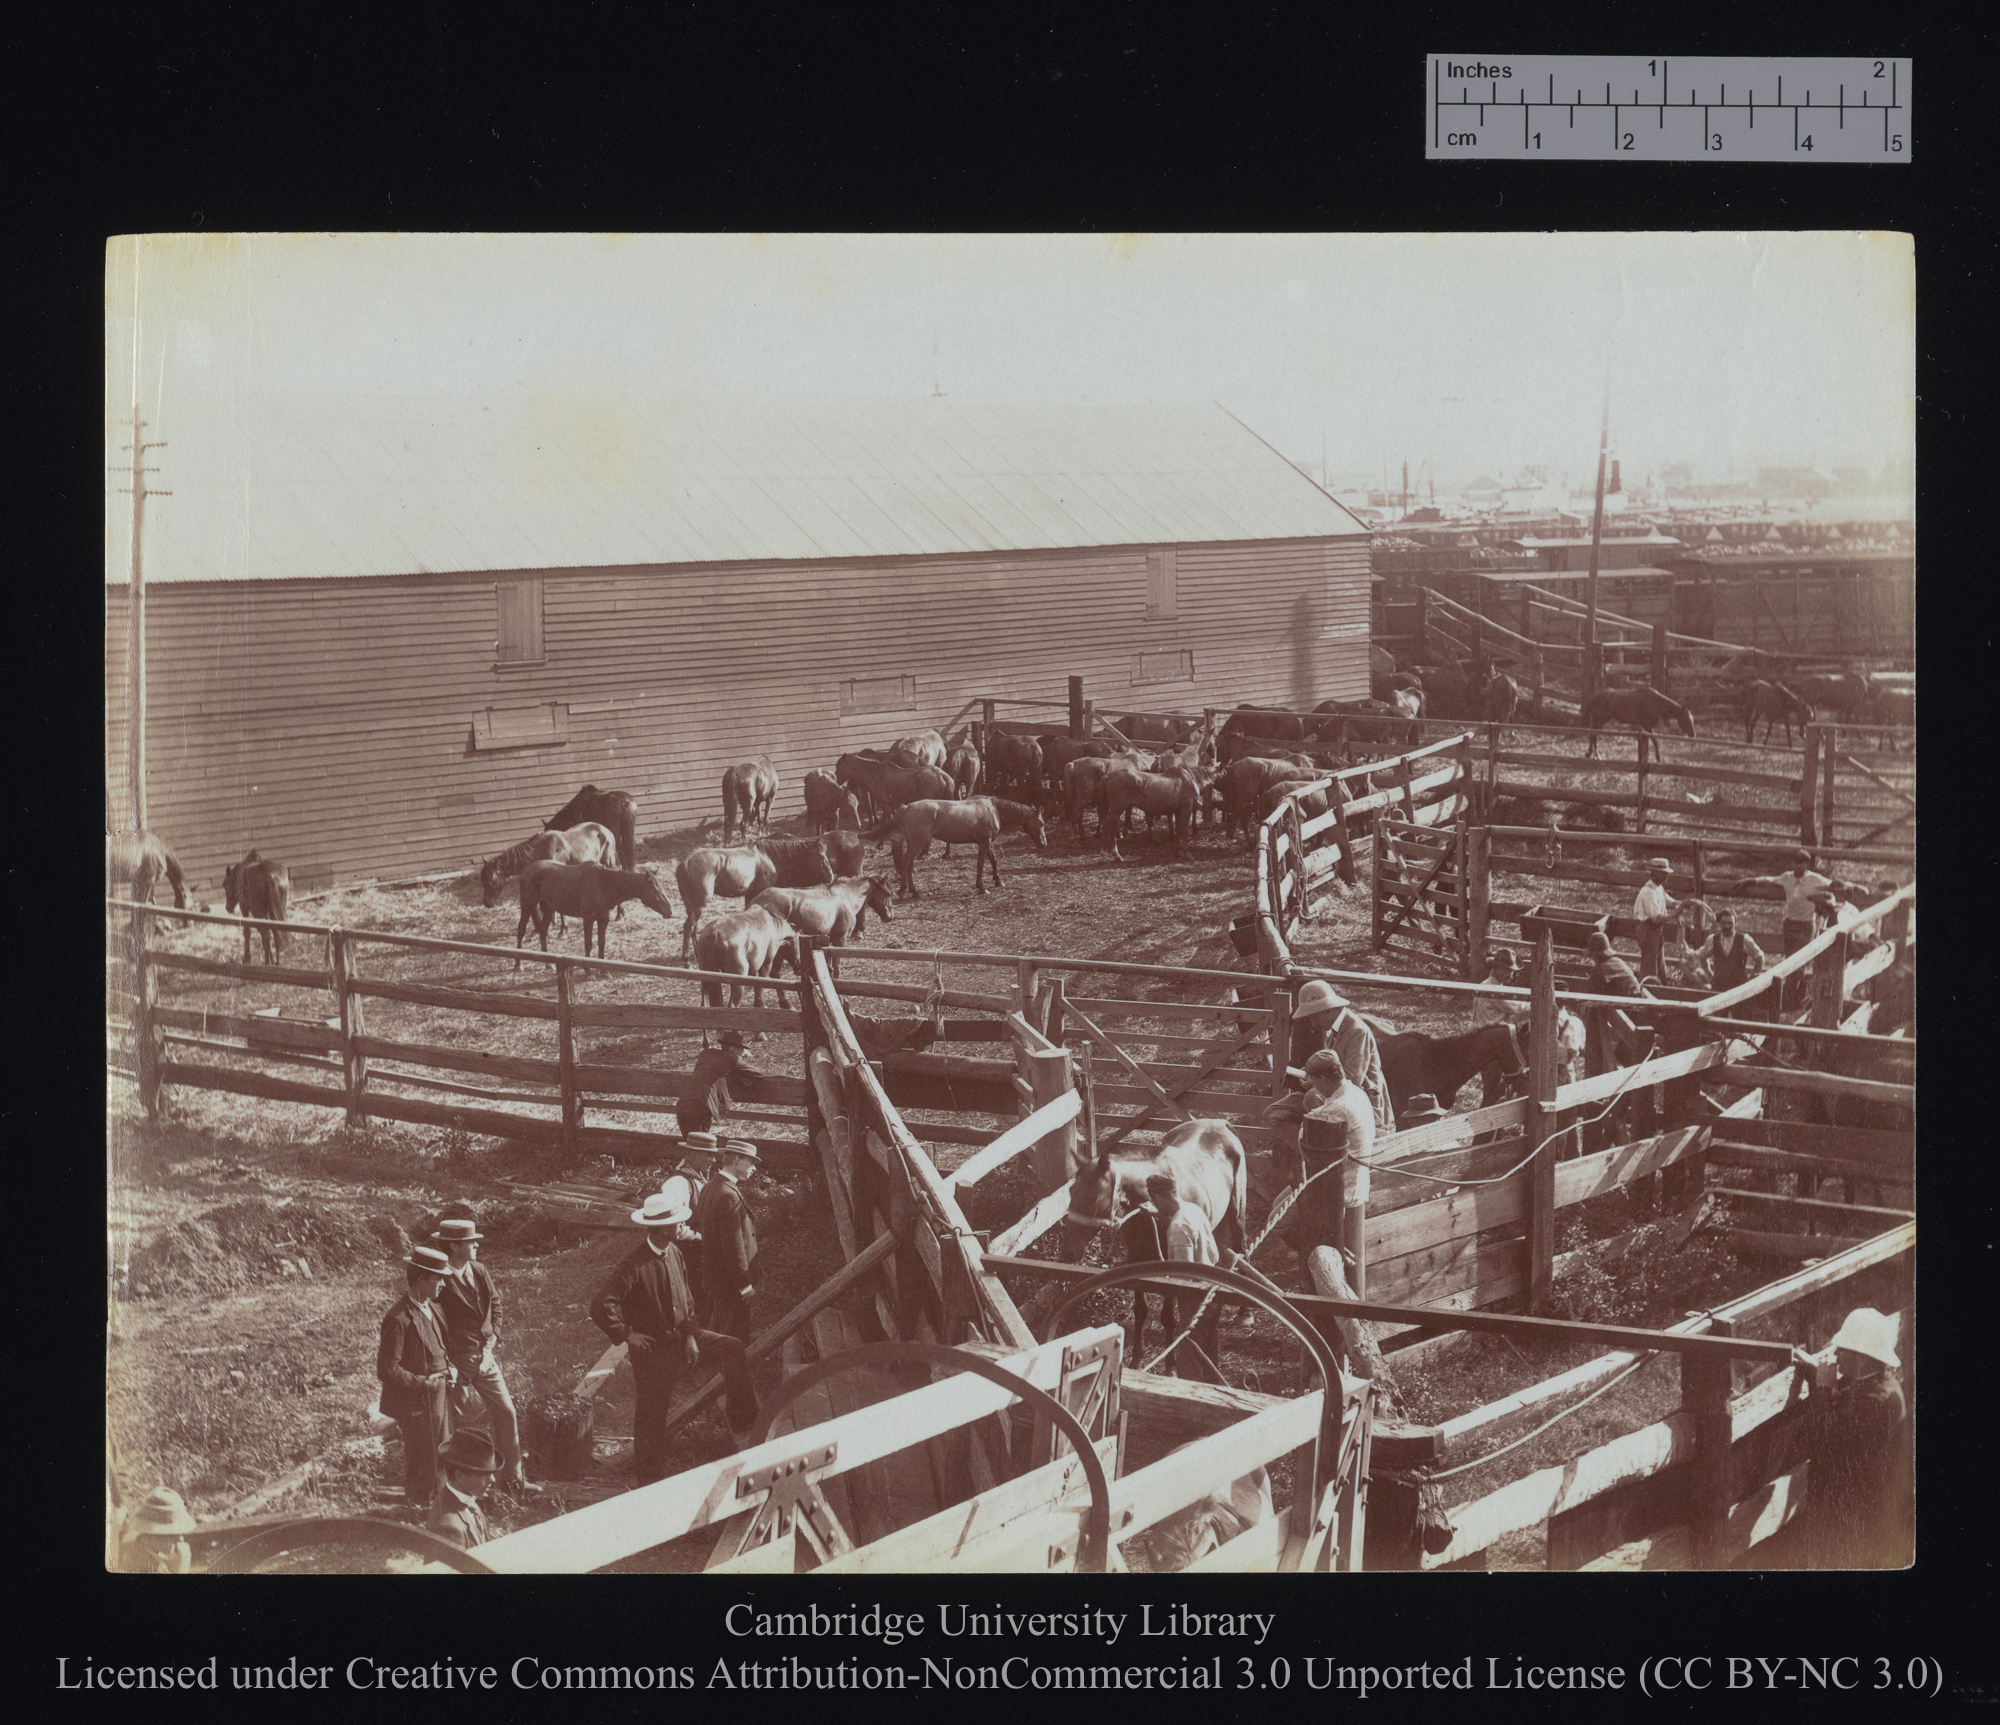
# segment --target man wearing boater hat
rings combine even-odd
[[[491,1271],[477,1256],[477,1242],[483,1238],[473,1218],[454,1216],[442,1219],[432,1237],[447,1254],[452,1266],[440,1289],[437,1304],[445,1320],[448,1352],[458,1385],[471,1385],[485,1405],[506,1483],[519,1492],[539,1492],[524,1475],[515,1404],[494,1353],[501,1326],[501,1302]]]
[[[654,1193],[631,1217],[645,1232],[645,1238],[621,1261],[592,1304],[591,1318],[612,1342],[625,1344],[635,1389],[634,1445],[638,1484],[644,1486],[667,1476],[666,1427],[673,1388],[687,1365],[696,1357],[694,1300],[681,1253],[673,1240],[673,1230],[690,1220],[687,1208],[664,1193]]]
[[[399,1425],[405,1453],[405,1492],[408,1508],[419,1517],[427,1512],[436,1486],[438,1449],[450,1434],[448,1395],[450,1372],[445,1321],[435,1301],[452,1265],[446,1252],[417,1245],[406,1260],[406,1291],[386,1314],[381,1326],[377,1363],[382,1412]]]
[[[1805,1520],[1815,1567],[1864,1568],[1905,1566],[1910,1560],[1909,1459],[1904,1443],[1907,1411],[1899,1373],[1897,1320],[1872,1307],[1851,1311],[1832,1340],[1837,1366],[1836,1386],[1813,1399],[1820,1405],[1809,1422],[1808,1441],[1811,1464]]]

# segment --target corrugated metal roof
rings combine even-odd
[[[491,401],[274,395],[187,397],[162,409],[148,434],[166,437],[154,482],[174,493],[147,511],[145,561],[149,581],[288,579],[745,560],[801,560],[1361,535],[1362,524],[1222,407],[988,406],[952,403],[702,403],[500,397]],[[114,477],[107,493],[106,581],[128,577],[130,508]]]

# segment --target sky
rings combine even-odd
[[[945,397],[981,403],[1222,403],[1289,457],[1339,478],[1431,465],[1440,488],[1546,461],[1590,485],[1608,374],[1613,440],[1629,483],[1670,462],[1688,462],[1700,478],[1750,477],[1758,465],[1882,466],[1913,459],[1915,274],[1908,236],[1874,233],[1630,235],[988,236],[165,235],[111,243],[107,256],[106,447],[115,463],[137,392],[149,439],[200,433],[204,398],[244,392],[625,395],[834,400]]]

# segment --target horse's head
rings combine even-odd
[[[1024,829],[1038,849],[1045,849],[1047,845],[1046,823],[1041,808],[1030,805],[1029,818]]]
[[[664,917],[671,918],[676,914],[675,907],[654,871],[647,866],[636,870],[641,882],[639,897],[641,903]]]
[[[496,857],[485,862],[480,869],[481,902],[483,907],[492,909],[499,901],[503,884],[500,869],[500,858]]]
[[[225,868],[224,879],[225,904],[227,913],[234,914],[244,905],[243,880],[249,864],[247,860]]]
[[[1093,1237],[1105,1227],[1115,1224],[1119,1184],[1108,1153],[1079,1167],[1072,1179],[1069,1207],[1063,1220],[1062,1251],[1064,1258],[1072,1262],[1081,1262]]]
[[[856,933],[860,932],[864,926],[866,914],[872,912],[885,922],[891,920],[891,902],[886,882],[879,877],[871,877],[867,883],[867,887],[856,922]]]

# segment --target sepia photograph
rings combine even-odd
[[[1925,1550],[1915,1471],[1916,265],[1907,233],[1816,231],[1383,234],[159,233],[110,239],[105,276],[106,1570],[148,1573],[999,1575],[1906,1570]],[[1143,1634],[1236,1635],[1173,1588],[1163,1583]],[[952,1595],[932,1635],[978,1638],[983,1588]]]

